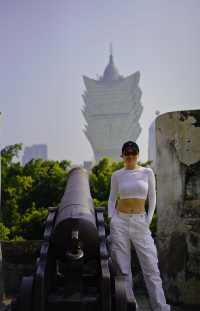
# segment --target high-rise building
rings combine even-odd
[[[143,111],[143,107],[140,101],[142,92],[139,86],[140,72],[138,71],[126,77],[121,76],[115,66],[111,49],[109,62],[104,71],[103,76],[96,80],[83,75],[83,78],[86,89],[83,95],[84,104],[82,112],[87,122],[83,131],[88,139],[92,147],[96,161],[105,156],[108,156],[112,158],[116,161],[120,161],[121,148],[124,142],[128,140],[136,141],[140,134],[142,129],[139,123],[139,119]]]
[[[45,144],[35,144],[30,147],[26,147],[24,151],[23,158],[22,156],[22,161],[23,165],[24,165],[32,159],[37,159],[41,158],[42,159],[47,160],[47,145]]]

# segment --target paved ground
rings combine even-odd
[[[140,309],[138,310],[141,311],[152,311],[150,307],[149,300],[146,294],[142,293],[135,293],[136,298]],[[0,311],[10,311],[10,305],[11,299],[7,298],[4,302],[4,303],[2,306],[0,303]],[[184,309],[177,307],[172,306],[171,311],[194,311],[190,309]]]
[[[149,304],[148,297],[146,295],[142,294],[137,294],[136,292],[135,296],[139,306],[139,311],[141,310],[142,311],[151,311],[150,305]]]
[[[137,301],[139,306],[139,310],[137,311],[152,311],[151,307],[150,306],[149,299],[147,295],[148,294],[146,294],[142,292],[136,292],[135,295]],[[183,308],[185,309],[178,307],[176,307],[171,305],[171,311],[192,311],[194,310]]]

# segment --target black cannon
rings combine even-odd
[[[66,190],[58,207],[50,207],[47,219],[45,224],[44,237],[40,252],[40,256],[37,258],[35,270],[33,276],[23,277],[21,283],[18,296],[12,302],[11,307],[12,311],[57,311],[67,310],[96,311],[122,311],[135,310],[135,300],[133,294],[128,288],[126,278],[122,275],[117,276],[109,254],[109,249],[105,234],[104,215],[103,217],[104,207],[94,207],[90,191],[88,179],[88,173],[83,167],[75,167],[70,170]]]

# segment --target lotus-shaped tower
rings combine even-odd
[[[116,161],[120,161],[121,147],[124,142],[128,140],[136,141],[140,134],[142,129],[139,123],[139,119],[143,111],[143,107],[140,101],[142,93],[139,86],[140,72],[138,71],[126,77],[121,76],[114,64],[112,52],[111,51],[109,62],[104,71],[103,75],[97,81],[86,76],[83,76],[84,83],[86,88],[83,95],[84,105],[82,110],[81,110],[87,122],[83,131],[88,139],[92,147],[96,161],[105,156],[108,156],[112,158]]]

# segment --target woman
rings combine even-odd
[[[143,274],[151,305],[153,311],[167,311],[171,310],[169,304],[167,304],[162,286],[158,264],[157,250],[149,228],[150,224],[152,220],[156,204],[155,177],[152,168],[139,166],[137,163],[139,156],[139,147],[134,141],[126,141],[122,147],[122,157],[124,161],[124,167],[114,172],[111,177],[111,186],[108,204],[108,217],[111,218],[110,225],[111,253],[111,258],[117,268],[117,274],[122,274],[127,276],[131,287],[133,287],[131,268],[131,242],[136,251]],[[147,197],[149,202],[148,213],[146,215],[145,206],[145,201]],[[115,208],[117,193],[121,195],[118,203],[117,210]]]

